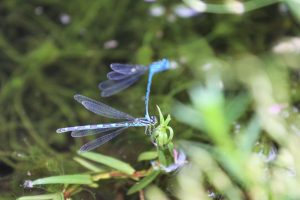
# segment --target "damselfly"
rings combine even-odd
[[[117,119],[121,119],[126,120],[121,122],[100,124],[89,125],[77,126],[61,128],[57,129],[57,133],[71,132],[71,137],[80,137],[102,133],[107,133],[102,136],[83,145],[80,149],[80,152],[89,151],[109,141],[117,136],[125,129],[131,127],[145,127],[146,131],[157,123],[157,120],[155,116],[151,116],[150,118],[142,117],[144,118],[135,118],[128,114],[117,110],[107,105],[89,98],[85,96],[76,94],[73,98],[80,103],[88,110],[94,113],[105,117]]]
[[[152,79],[154,74],[170,69],[170,63],[167,59],[163,59],[158,61],[154,62],[147,66],[131,64],[124,64],[114,63],[110,65],[112,71],[107,74],[108,80],[101,82],[98,86],[101,91],[101,97],[107,97],[113,95],[127,88],[136,82],[139,78],[141,76],[149,69],[149,73],[146,93],[145,98],[145,117],[150,120],[148,109],[148,105]]]

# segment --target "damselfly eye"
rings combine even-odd
[[[156,124],[157,122],[157,120],[155,116],[151,116],[150,119],[152,124]]]

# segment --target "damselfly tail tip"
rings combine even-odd
[[[72,137],[77,137],[79,136],[75,133],[77,132],[72,131],[71,134]]]
[[[81,94],[76,94],[73,96],[76,101],[79,101],[82,96]]]
[[[55,132],[60,134],[66,132],[65,128],[60,128],[56,130],[57,131]]]
[[[113,95],[104,91],[101,92],[101,97],[109,97]],[[114,94],[114,93],[113,92],[113,94]]]
[[[86,146],[84,144],[77,152],[80,154],[87,152]]]

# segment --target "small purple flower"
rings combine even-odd
[[[70,23],[71,22],[71,18],[70,15],[69,15],[65,13],[64,13],[60,15],[60,22],[64,25],[66,25]]]
[[[106,41],[103,45],[105,49],[113,49],[117,47],[119,43],[118,42],[117,40],[108,40],[110,41]]]
[[[165,7],[158,5],[154,5],[156,6],[152,6],[150,9],[150,11],[149,11],[151,16],[155,17],[159,17],[165,14],[166,10],[165,12]]]
[[[33,181],[29,180],[25,180],[24,184],[23,185],[24,188],[33,188]]]
[[[176,170],[180,168],[185,164],[187,163],[186,158],[186,156],[184,152],[183,151],[179,151],[179,154],[178,152],[175,148],[174,151],[174,163],[168,166],[161,165],[160,163],[156,161],[152,161],[151,164],[154,170],[162,170],[168,173],[169,173]]]
[[[184,18],[189,18],[195,16],[199,14],[199,12],[198,12],[193,9],[183,5],[179,5],[175,7],[174,12],[177,16]]]
[[[273,114],[278,114],[287,106],[283,104],[275,104],[273,105],[269,108],[269,112]]]
[[[164,166],[162,165],[161,167],[164,171],[168,173],[176,170],[180,168],[186,163],[187,163],[186,158],[186,156],[184,152],[180,150],[179,153],[174,149],[174,163],[168,166]]]

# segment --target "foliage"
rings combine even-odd
[[[138,181],[128,190],[127,194],[130,195],[139,191],[140,191],[150,184],[161,172],[171,172],[176,170],[183,166],[185,159],[178,162],[179,155],[177,157],[173,151],[177,152],[172,143],[173,131],[168,125],[171,119],[169,114],[165,120],[159,107],[157,106],[160,118],[160,124],[153,130],[152,141],[156,147],[155,157],[153,154],[154,151],[141,153],[138,159],[140,161],[146,161],[151,160],[152,168],[137,171],[129,164],[114,158],[97,153],[89,152],[79,153],[82,158],[76,157],[73,159],[90,171],[84,174],[63,175],[47,177],[34,180],[26,180],[24,184],[24,188],[32,188],[40,185],[57,184],[64,184],[65,186],[62,192],[60,192],[58,196],[50,194],[46,195],[26,196],[18,198],[18,200],[34,198],[37,199],[44,199],[48,198],[56,199],[62,196],[65,198],[69,198],[83,190],[83,186],[87,185],[90,187],[98,187],[97,182],[107,179],[132,179]],[[89,162],[88,160],[96,162],[108,167],[107,169],[101,168],[94,164]]]
[[[174,1],[138,2],[126,0],[120,1],[44,1],[21,1],[11,0],[2,2],[0,6],[1,23],[0,44],[0,103],[1,107],[0,124],[0,167],[2,183],[0,189],[1,199],[63,199],[69,197],[73,199],[114,199],[118,196],[128,199],[146,198],[152,199],[299,199],[299,163],[298,151],[299,143],[299,48],[299,2],[295,0],[247,0],[238,2],[231,0],[214,0],[198,1],[192,0]],[[86,140],[75,139],[54,133],[57,128],[72,125],[100,122],[75,103],[71,97],[79,92],[97,99],[99,92],[96,87],[97,83],[106,79],[109,64],[114,62],[148,64],[164,57],[169,59],[176,69],[158,74],[154,77],[150,100],[150,113],[154,113],[156,103],[166,113],[170,113],[172,121],[164,119],[155,133],[164,133],[158,142],[155,134],[148,138],[141,129],[128,130],[119,137],[90,154],[98,159],[91,159],[75,152]],[[140,117],[144,111],[143,97],[145,93],[146,77],[137,84],[120,94],[100,100]],[[175,172],[166,172],[174,163],[185,167]],[[34,180],[26,183],[34,187],[29,189],[23,186],[24,180]],[[170,134],[168,127],[172,127],[174,138]],[[178,152],[172,151],[172,143]],[[132,191],[137,192],[127,197]]]

